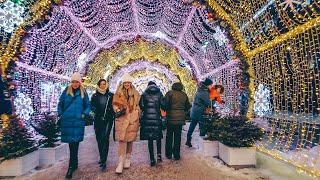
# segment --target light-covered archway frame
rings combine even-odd
[[[97,53],[95,58],[92,63],[87,70],[87,74],[88,78],[87,83],[91,84],[95,84],[100,78],[104,78],[107,71],[110,75],[114,74],[116,70],[120,69],[124,66],[134,62],[136,60],[144,59],[146,61],[155,63],[159,63],[168,68],[172,72],[176,75],[178,75],[181,81],[185,87],[186,93],[190,95],[190,96],[194,94],[196,89],[196,79],[193,78],[191,70],[185,67],[181,67],[178,63],[180,56],[178,52],[175,49],[165,45],[159,41],[148,41],[144,39],[139,39],[136,41],[123,41],[122,43],[118,43],[114,46]],[[121,54],[121,57],[117,57]]]

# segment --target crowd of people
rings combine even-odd
[[[62,93],[59,100],[58,107],[59,124],[61,133],[61,141],[69,144],[70,155],[69,160],[69,165],[66,178],[72,178],[73,172],[78,168],[78,155],[79,143],[83,141],[85,125],[84,117],[94,115],[94,128],[100,156],[99,165],[102,171],[106,171],[106,164],[108,155],[110,135],[113,129],[113,139],[118,142],[118,164],[115,172],[120,175],[124,169],[130,168],[133,148],[133,142],[137,140],[139,129],[140,131],[140,140],[147,140],[151,167],[162,162],[161,141],[164,137],[163,132],[166,132],[165,147],[165,156],[169,159],[179,160],[181,156],[180,153],[182,126],[186,124],[187,114],[191,108],[191,121],[187,136],[186,146],[192,147],[191,141],[193,132],[197,124],[199,124],[200,132],[200,136],[205,136],[205,132],[203,115],[209,112],[214,102],[225,103],[220,97],[224,90],[222,85],[218,85],[214,86],[212,80],[207,79],[200,83],[194,98],[192,106],[181,82],[177,82],[172,85],[172,89],[164,95],[155,82],[150,81],[145,91],[140,95],[131,82],[135,81],[129,74],[125,74],[122,78],[121,82],[114,94],[109,91],[107,79],[98,80],[96,93],[92,95],[91,101],[82,83],[82,79],[80,73],[74,73],[71,78],[71,83]],[[154,151],[154,141],[156,144],[156,159]]]

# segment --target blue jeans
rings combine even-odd
[[[187,137],[187,141],[191,141],[193,132],[194,132],[194,130],[198,123],[199,123],[200,135],[201,136],[205,136],[206,132],[205,128],[205,124],[204,119],[200,120],[198,120],[192,119],[188,130]]]

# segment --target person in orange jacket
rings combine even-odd
[[[215,101],[219,103],[219,104],[223,104],[226,103],[222,100],[221,96],[224,92],[224,87],[221,85],[214,85],[209,91],[209,96],[211,101]]]

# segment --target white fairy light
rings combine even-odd
[[[215,29],[216,33],[215,31],[214,38],[217,42],[218,41],[219,46],[222,46],[228,43],[228,40],[226,36],[219,26],[216,26]]]
[[[264,86],[263,84],[259,84],[258,88],[255,93],[254,96],[254,111],[257,116],[262,117],[270,113],[271,111],[270,95],[270,91],[268,87]]]
[[[17,97],[15,98],[14,103],[16,110],[16,112],[19,116],[20,117],[25,120],[29,120],[34,112],[32,105],[32,101],[31,98],[22,93],[19,93]]]
[[[8,33],[12,33],[14,31],[15,27],[20,25],[23,21],[23,17],[22,16],[24,12],[25,8],[18,5],[13,3],[14,2],[7,0],[9,1],[3,2],[4,8],[0,8],[0,27],[3,28],[4,31]]]

